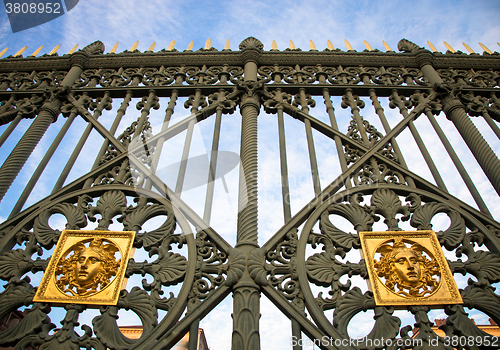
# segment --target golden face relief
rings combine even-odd
[[[421,274],[421,267],[418,258],[414,253],[409,250],[404,250],[397,254],[394,258],[393,267],[396,273],[401,280],[407,283],[412,284],[416,284],[420,280]]]
[[[81,253],[75,265],[74,272],[75,281],[81,285],[85,285],[92,282],[98,273],[102,268],[102,263],[101,256],[88,247],[83,253]]]

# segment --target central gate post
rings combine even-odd
[[[258,247],[257,234],[258,236],[257,175],[258,167],[257,128],[260,105],[258,95],[253,92],[257,81],[257,67],[258,58],[263,48],[263,43],[251,37],[244,40],[240,45],[244,66],[244,81],[242,85],[247,91],[242,95],[240,107],[242,119],[240,154],[241,165],[239,181],[238,215],[237,228],[237,242],[236,247],[247,259],[251,252]],[[256,350],[260,349],[259,321],[260,317],[260,288],[250,276],[246,267],[242,276],[233,288],[233,314],[232,350]]]

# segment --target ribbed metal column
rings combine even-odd
[[[448,119],[452,121],[464,140],[476,159],[498,194],[500,195],[500,162],[498,158],[469,117],[466,112],[464,107],[460,100],[450,92],[442,94],[441,102],[445,113]],[[432,54],[426,50],[419,50],[417,56],[423,75],[432,85],[443,84],[443,81],[432,65]]]
[[[65,77],[60,86],[56,87],[40,109],[37,116],[9,155],[0,169],[0,201],[1,201],[21,170],[50,125],[57,120],[63,100],[63,95],[68,91],[63,88],[69,89],[79,77],[88,58],[88,54],[81,52],[76,52],[71,58],[71,68]]]
[[[239,210],[237,226],[237,241],[236,248],[248,258],[251,251],[258,247],[257,236],[258,209],[257,204],[257,178],[258,162],[257,155],[257,119],[260,109],[260,104],[257,94],[250,92],[243,94],[240,107],[242,118],[241,141],[240,151],[241,167],[239,183]],[[232,350],[256,350],[260,349],[259,321],[260,317],[260,288],[250,276],[247,267],[242,276],[233,288],[233,311],[232,315],[233,321]],[[245,65],[244,72],[244,82],[250,84],[257,81],[257,62],[263,44],[253,38],[248,38],[240,44]]]

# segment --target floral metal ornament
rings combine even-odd
[[[34,298],[35,302],[71,303],[93,305],[116,305],[123,282],[127,263],[131,255],[132,246],[136,231],[93,231],[65,230],[63,231]]]
[[[463,303],[460,295],[434,231],[430,230],[423,231],[395,231],[373,232],[359,232],[361,243],[369,275],[369,283],[374,296],[376,305],[383,306],[392,306],[396,308],[404,308],[409,305],[427,305],[438,307],[448,304],[459,304]]]

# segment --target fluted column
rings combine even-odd
[[[444,111],[448,119],[452,121],[481,167],[498,194],[500,195],[500,161],[494,152],[466,113],[464,105],[460,101],[451,91],[448,91],[443,88],[443,93],[441,99]],[[416,56],[419,62],[420,68],[424,76],[434,87],[439,89],[442,84],[443,86],[443,81],[432,65],[433,57],[429,51],[422,49],[416,50]]]
[[[258,95],[254,90],[257,79],[258,58],[263,46],[257,39],[249,38],[240,44],[244,65],[244,81],[243,85],[246,91],[242,96],[240,107],[242,119],[240,154],[241,168],[239,182],[239,210],[237,226],[237,240],[236,249],[248,258],[250,252],[258,247],[258,235],[257,176],[258,166],[257,151],[257,129],[260,106]],[[260,316],[260,288],[250,276],[246,266],[241,277],[233,288],[233,314],[232,350],[260,350],[259,320]]]

